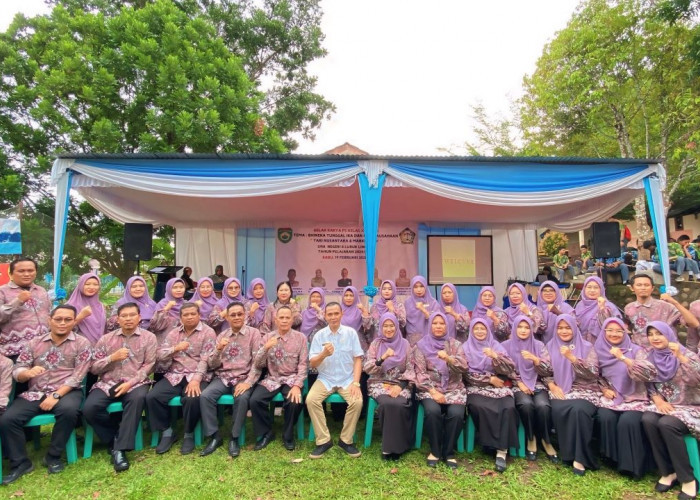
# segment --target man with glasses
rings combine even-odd
[[[200,453],[200,457],[210,455],[224,443],[218,428],[217,411],[217,401],[224,394],[234,394],[233,421],[228,449],[229,455],[234,458],[240,455],[238,439],[244,425],[249,406],[249,400],[257,379],[252,368],[255,355],[260,347],[262,336],[258,329],[245,325],[245,306],[240,302],[233,302],[227,306],[225,318],[230,326],[217,337],[215,350],[209,355],[207,361],[209,370],[214,370],[214,378],[200,396],[200,406],[204,436],[211,439]]]
[[[120,328],[101,337],[94,348],[94,361],[90,370],[100,378],[93,386],[86,400],[83,411],[84,416],[101,440],[106,443],[116,472],[126,471],[130,465],[124,452],[134,449],[136,433],[139,425],[150,383],[149,377],[155,366],[157,346],[157,341],[154,334],[139,327],[141,319],[138,305],[131,302],[120,305],[117,311],[117,320]],[[121,402],[123,407],[121,422],[116,424],[106,409],[113,402]]]
[[[42,413],[52,413],[56,420],[52,433],[50,446],[43,462],[50,474],[64,471],[64,466],[60,459],[67,442],[77,423],[83,398],[81,387],[91,363],[91,346],[89,340],[73,332],[77,311],[72,305],[60,305],[51,312],[49,322],[50,332],[34,338],[20,350],[13,376],[19,382],[29,382],[29,389],[18,396],[0,419],[0,434],[3,446],[9,458],[11,469],[10,474],[3,478],[2,485],[9,484],[35,469],[26,452],[24,426],[31,418]]]
[[[27,345],[29,341],[38,336],[42,336],[48,332],[49,316],[51,302],[45,289],[34,283],[37,275],[37,265],[34,260],[20,257],[11,262],[9,268],[11,281],[0,287],[0,354],[5,356],[15,361],[22,347]]]

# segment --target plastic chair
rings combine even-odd
[[[422,404],[418,401],[418,406],[416,423],[415,442],[414,449],[420,449],[422,440],[424,421],[424,409]],[[457,444],[457,452],[464,452],[464,430],[463,428],[458,437]]]
[[[202,443],[202,432],[201,421],[198,421],[194,430],[194,438],[195,446],[200,446]],[[182,405],[180,396],[176,396],[170,400],[168,404],[174,411],[176,407],[181,407]],[[156,447],[158,444],[160,433],[161,432],[153,430],[152,434],[151,443],[151,447]],[[171,415],[171,424],[174,419]]]
[[[75,430],[73,430],[70,435],[66,445],[67,462],[70,464],[77,462],[78,456],[76,434]],[[28,421],[24,427],[38,427],[45,425],[55,424],[56,420],[54,415],[50,413],[37,415]],[[34,434],[34,445],[37,450],[40,448],[40,435],[38,432]]]
[[[684,439],[686,447],[694,474],[696,480],[700,481],[700,452],[698,446],[698,442],[694,436],[690,435],[685,435]]]
[[[217,401],[218,417],[220,427],[223,423],[223,406],[233,406],[234,402],[234,396],[231,394],[223,394]],[[245,423],[241,429],[240,434],[238,438],[239,446],[243,446],[245,443]]]
[[[519,445],[518,449],[511,447],[509,452],[512,457],[517,457],[524,458],[526,454],[525,431],[522,422],[519,422],[518,429],[518,435]],[[466,447],[466,451],[469,453],[473,452],[475,440],[475,427],[471,415],[469,415],[467,421],[466,438],[467,442]]]
[[[346,403],[345,399],[338,393],[336,392],[329,395],[323,402],[330,403]],[[310,419],[309,430],[309,435],[308,437],[309,441],[315,441],[315,435],[313,426],[313,422]],[[356,441],[356,432],[353,436],[353,441]]]
[[[370,397],[369,400],[366,417],[365,434],[364,443],[364,447],[367,448],[371,445],[373,429],[375,411],[378,404],[374,398]]]
[[[85,437],[83,457],[84,459],[91,458],[94,438],[94,428],[85,421],[84,420],[85,430]],[[135,444],[134,449],[140,452],[143,448],[143,431],[141,423],[140,421],[135,436]],[[107,407],[107,412],[108,414],[123,412],[123,404],[120,402],[112,402]]]

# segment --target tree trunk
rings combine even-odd
[[[635,220],[637,227],[637,238],[643,241],[653,238],[653,233],[647,221],[646,210],[646,202],[645,195],[643,194],[635,198],[634,202],[635,216]]]

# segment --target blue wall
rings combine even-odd
[[[238,268],[234,275],[243,278],[242,267],[245,267],[245,283],[242,287],[247,291],[248,285],[253,278],[262,277],[267,285],[267,295],[269,300],[274,300],[276,287],[275,262],[276,232],[274,228],[238,228],[237,233],[237,254],[236,259]]]
[[[420,275],[427,277],[427,235],[455,235],[476,236],[480,235],[480,229],[464,228],[453,228],[433,227],[423,224],[419,224],[418,229],[418,270]],[[478,298],[478,293],[481,288],[480,286],[456,286],[458,293],[460,303],[468,308],[472,311]],[[439,300],[439,286],[431,286],[430,288],[434,297]]]

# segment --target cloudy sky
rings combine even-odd
[[[318,132],[315,141],[300,140],[299,153],[321,153],[347,141],[373,154],[435,155],[440,147],[454,147],[469,139],[473,121],[470,116],[470,105],[481,102],[493,113],[507,113],[510,101],[520,95],[523,75],[532,72],[544,45],[565,26],[578,4],[578,0],[503,0],[496,2],[456,0],[323,0],[323,28],[328,57],[311,65],[311,71],[318,76],[318,91],[336,105],[338,111]],[[42,0],[4,0],[0,16],[0,30],[5,30],[16,12],[32,15],[47,11]]]

